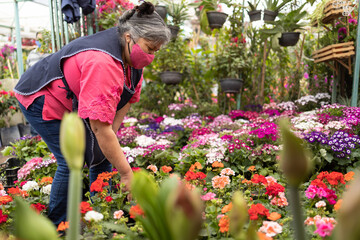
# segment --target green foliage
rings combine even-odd
[[[189,5],[188,4],[187,0],[182,0],[179,2],[172,1],[166,0],[167,8],[167,14],[172,17],[171,18],[170,20],[168,19],[172,25],[178,26],[182,25],[185,21],[189,19],[188,8]]]
[[[276,12],[279,12],[285,5],[291,1],[292,0],[282,0],[284,1],[278,0],[266,0],[265,3],[265,9]]]
[[[51,32],[45,29],[41,31],[41,36],[42,36],[39,40],[39,41],[41,44],[40,49],[39,47],[38,52],[43,53],[52,53],[52,44]]]
[[[256,11],[259,3],[261,1],[259,0],[254,0],[251,2],[248,1],[247,4],[248,2],[248,7],[250,11]]]

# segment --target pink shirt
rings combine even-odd
[[[109,55],[100,51],[94,51],[92,50],[79,53],[65,60],[63,69],[65,77],[68,83],[70,88],[76,96],[78,100],[78,115],[84,119],[89,118],[93,120],[98,120],[112,124],[116,113],[117,104],[120,102],[120,97],[122,93],[124,85],[124,73],[120,62],[114,59]],[[45,95],[45,100],[43,110],[43,120],[52,120],[57,119],[61,120],[64,113],[72,111],[72,99],[66,99],[66,90],[59,87],[65,87],[61,79],[57,79],[52,82],[36,93],[27,96],[16,94],[17,100],[27,109],[37,97]],[[135,93],[129,102],[132,103],[138,102],[140,98],[141,88],[143,78],[142,76],[135,90]],[[126,83],[129,88],[131,87],[130,74],[130,68],[127,68]]]

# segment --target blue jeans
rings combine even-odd
[[[61,152],[59,141],[60,126],[61,120],[53,120],[47,121],[42,119],[42,113],[44,102],[44,95],[35,99],[33,103],[29,106],[27,110],[25,108],[20,102],[19,105],[24,115],[27,120],[39,134],[46,143],[51,152],[53,153],[57,161],[57,169],[53,180],[48,209],[48,218],[56,225],[63,221],[66,221],[67,197],[68,192],[69,172],[66,162]],[[98,175],[103,172],[111,172],[112,166],[109,161],[105,160],[100,164],[91,168],[89,172],[90,184],[95,181]]]

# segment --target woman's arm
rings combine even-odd
[[[131,104],[129,103],[128,102],[125,106],[118,111],[117,112],[114,119],[113,124],[113,130],[116,134],[119,129],[121,124],[122,123],[125,116],[130,108]]]

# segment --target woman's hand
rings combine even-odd
[[[124,174],[124,173],[120,175],[121,180],[120,183],[125,185],[123,189],[123,191],[126,191],[130,193],[127,196],[128,201],[130,201],[132,200],[131,189],[131,182],[133,177],[133,173],[132,171],[128,171],[130,172]]]

